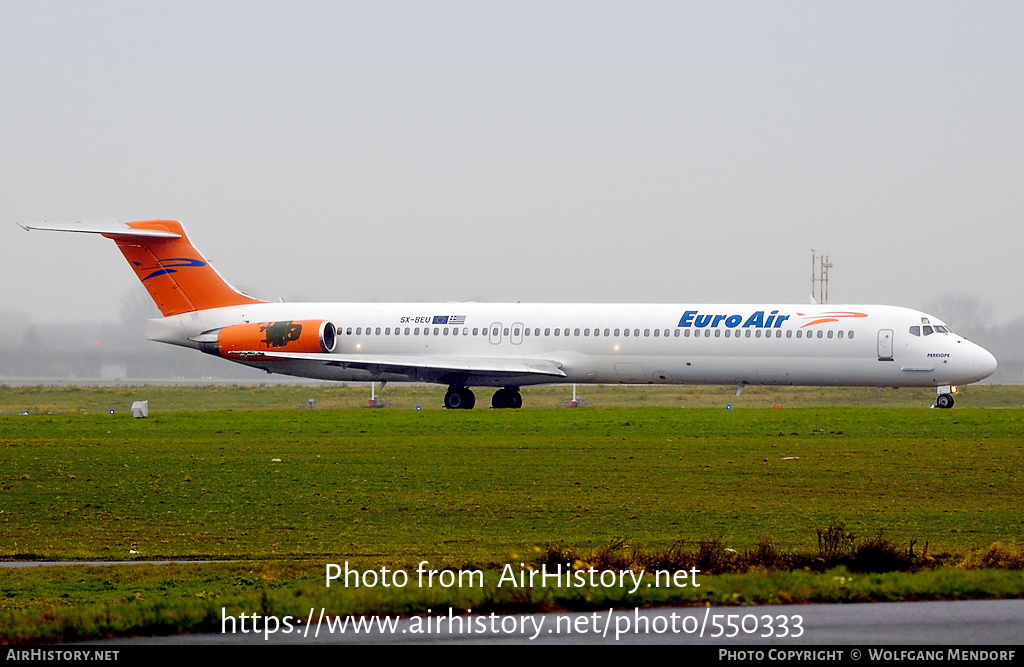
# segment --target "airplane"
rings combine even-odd
[[[164,315],[144,323],[147,339],[190,348],[272,373],[340,381],[389,382],[413,381],[448,385],[443,404],[448,409],[472,409],[477,401],[471,387],[493,387],[492,408],[521,408],[523,386],[554,383],[736,385],[738,394],[746,385],[936,387],[936,407],[952,408],[957,385],[980,381],[995,372],[998,362],[987,350],[954,333],[938,318],[910,308],[880,305],[693,304],[351,303],[274,303],[253,298],[232,287],[193,246],[180,222],[169,219],[127,222],[19,223],[24,229],[99,234],[114,241]]]

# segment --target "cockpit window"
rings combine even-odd
[[[909,333],[915,336],[920,336],[920,327],[915,325],[916,326],[911,326],[909,329]]]
[[[931,335],[934,331],[933,332],[933,327],[929,326],[924,326],[923,329],[923,334],[926,336]]]
[[[937,326],[939,325],[935,326],[935,332],[938,333],[945,333],[943,334],[949,333],[949,331],[947,327],[943,326]]]

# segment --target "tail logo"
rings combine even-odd
[[[156,266],[142,268],[139,262],[132,262],[138,272],[151,271],[149,274],[141,278],[142,282],[146,281],[157,276],[176,273],[177,269],[191,267],[197,268],[206,266],[206,263],[198,259],[186,258],[169,258],[158,261]]]

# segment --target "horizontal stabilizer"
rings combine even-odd
[[[181,235],[170,231],[150,229],[135,229],[125,223],[112,220],[99,220],[95,221],[81,221],[62,223],[36,222],[28,223],[17,223],[27,231],[34,230],[91,233],[102,234],[108,236],[164,238],[172,239],[181,238]]]

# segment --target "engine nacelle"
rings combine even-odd
[[[224,357],[237,356],[242,353],[264,351],[306,353],[328,353],[334,350],[336,342],[336,329],[331,322],[319,320],[289,320],[285,321],[239,324],[222,328],[217,334],[216,340],[200,341],[200,347],[202,351]]]

